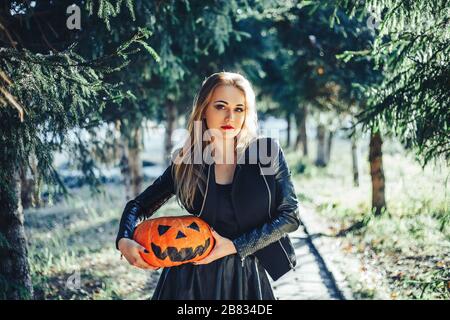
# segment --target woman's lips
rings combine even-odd
[[[235,128],[231,126],[226,125],[228,126],[222,126],[221,128],[226,130],[233,129]]]

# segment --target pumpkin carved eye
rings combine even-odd
[[[160,225],[158,227],[158,232],[160,236],[166,233],[171,227],[172,226]]]
[[[198,225],[194,222],[193,222],[187,227],[193,229],[199,232],[200,230]]]

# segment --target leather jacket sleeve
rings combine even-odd
[[[116,249],[118,249],[118,243],[121,238],[132,238],[135,227],[140,220],[148,218],[174,195],[174,185],[171,170],[173,165],[170,165],[161,176],[158,177],[152,184],[134,199],[127,202],[122,215],[119,226],[119,230],[116,239]]]
[[[238,255],[243,259],[248,256],[276,241],[280,240],[287,233],[292,232],[298,229],[300,222],[298,203],[293,184],[291,180],[291,172],[288,167],[281,147],[278,147],[278,162],[277,170],[275,170],[275,188],[276,190],[275,199],[277,215],[263,225],[248,232],[233,240]]]

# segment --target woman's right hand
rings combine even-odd
[[[143,260],[139,253],[140,250],[143,253],[147,253],[146,249],[134,240],[126,238],[121,238],[118,243],[119,250],[129,263],[134,266],[143,269],[159,270],[159,267],[155,267],[149,264]]]

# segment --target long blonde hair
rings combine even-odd
[[[192,156],[200,151],[203,156],[205,150],[212,141],[203,141],[205,131],[208,130],[204,116],[206,109],[210,102],[213,92],[218,86],[225,85],[230,85],[235,87],[244,93],[246,108],[244,122],[242,128],[239,133],[235,138],[235,145],[238,158],[243,154],[250,143],[257,137],[258,131],[257,113],[255,103],[255,94],[249,81],[241,75],[237,73],[225,72],[221,72],[213,74],[203,81],[201,88],[195,97],[192,110],[188,122],[188,136],[182,148],[176,150],[172,157],[177,159],[172,168],[172,173],[177,201],[182,206],[186,208],[192,208],[198,185],[203,196],[205,195],[206,185],[206,176],[203,169],[206,164],[202,156],[200,163],[193,161]],[[201,133],[199,132],[199,127],[194,125],[196,122],[201,121]]]

